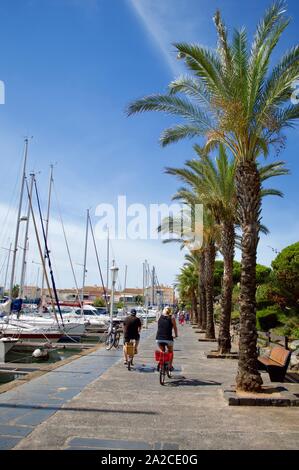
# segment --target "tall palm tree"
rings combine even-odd
[[[191,222],[188,220],[182,220],[182,215],[165,217],[158,228],[160,232],[171,235],[176,234],[177,238],[171,237],[163,242],[175,241],[181,243],[181,247],[187,247],[192,253],[196,253],[199,257],[199,281],[201,326],[206,332],[206,338],[215,339],[214,314],[214,272],[216,253],[216,246],[219,236],[219,226],[216,222],[212,213],[207,206],[203,213],[203,226],[194,227],[194,223],[192,221],[196,205],[202,203],[197,194],[187,189],[183,188],[174,195],[173,199],[179,199],[182,203],[190,208],[190,215],[185,218],[191,218]],[[198,235],[197,230],[200,230],[203,242],[200,248],[196,242],[194,245],[194,239]]]
[[[192,190],[196,192],[200,201],[213,213],[216,223],[220,225],[221,238],[220,243],[220,250],[224,259],[224,272],[222,290],[221,310],[219,334],[218,339],[219,347],[219,351],[223,353],[229,352],[231,347],[230,332],[230,322],[232,303],[233,275],[233,267],[235,236],[235,209],[236,205],[235,182],[235,165],[234,161],[229,161],[224,146],[220,143],[219,152],[215,161],[202,149],[198,145],[193,146],[200,159],[196,159],[190,160],[185,163],[186,167],[182,169],[174,168],[167,168],[165,172],[177,176],[186,183],[191,186]],[[177,193],[179,194],[186,192],[186,188]]]
[[[192,211],[197,201],[196,196],[189,191],[187,191],[186,197],[180,197],[185,205],[191,210],[185,211],[178,215],[172,215],[164,218],[156,230],[164,234],[167,234],[168,238],[164,239],[163,243],[175,242],[180,244],[181,249],[185,248],[190,252],[186,255],[186,259],[190,262],[192,257],[194,266],[197,267],[198,273],[198,285],[199,309],[197,319],[198,324],[202,329],[206,329],[206,320],[207,316],[206,311],[205,273],[205,253],[203,245],[199,250],[196,243],[196,250],[193,249],[195,236],[201,236],[203,231],[203,227],[199,227],[200,233],[195,233],[196,231],[192,223]]]
[[[193,253],[187,253],[185,256],[186,263],[185,261],[184,267],[189,265],[193,267],[194,276],[191,279],[191,290],[190,294],[191,312],[191,318],[193,322],[199,323],[198,299],[199,279],[199,269],[200,257],[197,251]]]
[[[180,77],[170,84],[170,93],[166,95],[151,95],[136,101],[129,106],[128,114],[146,111],[161,111],[184,118],[183,122],[163,132],[161,138],[162,146],[187,137],[204,136],[207,140],[206,146],[208,150],[221,142],[230,149],[236,160],[236,181],[238,208],[238,216],[242,230],[242,266],[240,292],[240,348],[237,378],[237,388],[247,391],[257,391],[261,389],[262,380],[257,368],[256,304],[255,300],[256,284],[256,255],[259,236],[259,226],[261,214],[261,183],[256,161],[260,155],[268,155],[271,147],[276,147],[278,151],[284,146],[285,140],[282,134],[284,128],[291,127],[299,117],[299,105],[291,103],[294,82],[299,79],[299,45],[294,47],[286,53],[276,65],[270,69],[270,62],[275,48],[283,32],[289,24],[284,2],[279,0],[273,3],[258,25],[250,49],[245,29],[236,30],[230,43],[226,28],[217,10],[214,19],[218,37],[218,47],[215,51],[193,44],[179,43],[175,44],[179,57],[183,59],[192,75]],[[185,97],[177,97],[176,93],[182,93]]]
[[[206,332],[205,337],[208,339],[215,339],[214,309],[214,276],[216,255],[217,249],[216,247],[219,236],[219,226],[216,222],[215,218],[209,209],[205,208],[204,213],[204,235],[203,239],[204,255],[204,277],[205,293],[206,315]]]
[[[192,312],[192,316],[196,315],[197,309],[197,299],[198,277],[198,270],[196,265],[196,261],[194,258],[193,260],[185,263],[180,273],[177,277],[178,288],[181,299],[188,304],[190,304]]]
[[[166,168],[166,173],[176,176],[191,188],[189,200],[197,194],[198,202],[202,203],[212,212],[216,222],[220,225],[221,237],[219,248],[223,256],[224,264],[224,270],[222,286],[221,311],[218,340],[219,352],[228,353],[231,348],[230,325],[232,302],[233,278],[233,267],[235,240],[235,227],[238,223],[237,215],[235,209],[237,204],[235,178],[235,172],[236,166],[234,161],[229,159],[224,147],[221,143],[215,160],[197,145],[193,147],[200,158],[186,161],[184,168]],[[285,168],[283,160],[264,166],[258,165],[260,177],[262,182],[272,177],[284,175],[290,172]],[[283,196],[279,190],[262,187],[261,193],[263,197],[267,195],[274,195]],[[187,198],[188,189],[181,188],[173,199]],[[262,227],[263,232],[266,229]]]

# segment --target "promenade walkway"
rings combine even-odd
[[[136,369],[130,372],[122,364],[121,351],[100,350],[77,360],[0,396],[0,448],[31,449],[250,449],[297,449],[299,445],[299,408],[257,407],[229,407],[223,396],[223,388],[230,388],[234,383],[237,360],[207,359],[204,353],[212,349],[216,344],[197,342],[198,336],[189,325],[179,327],[179,337],[175,344],[175,370],[173,378],[162,388],[153,360],[155,324],[142,334],[140,353],[135,357]]]

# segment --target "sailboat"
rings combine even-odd
[[[47,341],[60,339],[63,335],[63,331],[59,324],[55,325],[51,325],[35,326],[25,322],[21,321],[17,318],[11,317],[11,311],[5,311],[9,308],[11,309],[12,299],[12,295],[15,278],[16,259],[17,255],[19,238],[20,224],[21,220],[26,220],[25,242],[21,278],[21,292],[23,287],[26,256],[26,250],[30,213],[34,221],[36,234],[37,235],[36,223],[35,223],[31,199],[34,180],[35,176],[31,174],[31,183],[29,191],[26,173],[26,169],[28,153],[28,138],[25,138],[24,145],[24,152],[22,173],[20,193],[14,244],[12,266],[11,270],[10,289],[9,288],[10,297],[9,302],[1,308],[2,314],[0,320],[0,337],[14,337],[32,340],[43,340]],[[28,206],[27,217],[21,217],[25,187],[27,187],[28,199]],[[38,239],[37,239],[39,248],[41,247]],[[20,305],[23,304],[21,300]]]

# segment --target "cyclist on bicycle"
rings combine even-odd
[[[136,309],[131,309],[130,315],[126,317],[123,323],[124,341],[124,346],[123,350],[124,358],[124,363],[126,366],[128,359],[125,344],[131,342],[129,341],[134,340],[135,344],[135,353],[136,355],[138,351],[137,348],[139,343],[140,337],[140,333],[142,325],[141,324],[141,320],[135,315],[137,314]]]
[[[174,340],[172,335],[173,331],[176,339],[178,335],[177,325],[175,319],[172,315],[172,311],[170,307],[165,307],[158,321],[158,328],[156,336],[156,341],[161,351],[165,352],[166,345],[168,352],[173,352],[173,348]],[[172,364],[172,360],[170,364],[170,369],[173,370]]]

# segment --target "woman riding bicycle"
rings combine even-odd
[[[165,307],[158,321],[158,328],[156,336],[156,341],[161,351],[165,352],[165,346],[167,346],[167,351],[173,353],[173,347],[174,341],[172,333],[173,331],[176,339],[178,335],[177,325],[175,319],[172,315],[172,309],[169,307]],[[173,370],[172,364],[172,360],[170,364],[170,369]]]

